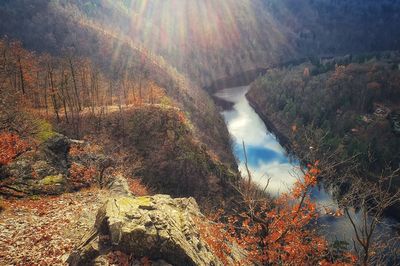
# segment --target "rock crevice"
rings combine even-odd
[[[207,244],[202,240],[194,219],[196,217],[204,219],[195,200],[191,198],[172,199],[169,195],[159,195],[144,197],[134,197],[127,195],[115,194],[99,209],[93,230],[76,250],[70,255],[68,262],[72,265],[92,264],[100,256],[116,250],[133,255],[138,258],[148,257],[154,260],[162,260],[173,265],[224,265],[215,255]]]

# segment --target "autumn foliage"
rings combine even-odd
[[[230,230],[233,234],[237,235],[240,245],[248,250],[252,260],[255,262],[289,265],[315,265],[319,264],[326,265],[335,265],[335,261],[329,261],[327,241],[316,233],[312,226],[318,215],[315,204],[310,198],[310,189],[317,184],[317,177],[320,171],[318,170],[318,162],[313,165],[308,165],[308,169],[303,178],[298,180],[293,187],[288,193],[284,193],[274,200],[271,209],[266,202],[259,205],[257,209],[252,213],[244,212],[241,215],[241,221],[233,220],[234,224],[241,223],[240,230],[233,228]],[[341,263],[346,266],[346,262],[351,262],[351,258],[345,257]]]
[[[27,142],[21,139],[18,135],[7,132],[2,132],[4,133],[0,133],[0,166],[5,165],[11,162],[16,157],[27,150],[29,146]]]
[[[203,222],[198,222],[202,236],[223,262],[230,250],[226,243],[234,241],[247,252],[247,257],[241,262],[245,264],[258,263],[268,265],[353,265],[355,261],[355,256],[349,253],[345,253],[339,258],[330,256],[328,242],[317,233],[313,224],[318,216],[315,203],[310,199],[310,189],[317,184],[317,178],[319,172],[318,163],[309,166],[303,178],[298,180],[290,191],[281,195],[271,202],[262,201],[255,207],[239,213],[221,218],[227,220],[227,224],[221,223],[205,227]]]
[[[94,167],[87,167],[73,162],[69,170],[69,180],[77,190],[78,189],[85,187],[89,187],[94,181],[95,183],[95,178],[97,174],[97,169]]]
[[[128,255],[120,251],[113,251],[108,254],[106,258],[108,262],[111,265],[129,266],[130,265],[151,266],[152,264],[151,260],[147,257],[143,257],[139,259],[136,258],[132,255]]]
[[[227,233],[226,229],[226,225],[222,223],[212,223],[206,220],[199,218],[195,221],[198,227],[200,236],[202,240],[206,242],[213,252],[220,260],[224,265],[230,265],[229,261],[227,257],[232,251],[231,244],[236,242],[234,237]],[[218,212],[209,218],[212,220],[217,220],[217,217],[223,213]]]
[[[145,196],[150,194],[150,192],[148,188],[143,184],[141,180],[137,179],[129,179],[128,182],[129,188],[132,193],[136,196]]]

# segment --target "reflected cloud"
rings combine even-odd
[[[224,100],[234,103],[233,109],[223,112],[226,123],[234,141],[234,151],[239,160],[239,170],[244,174],[246,173],[242,141],[246,143],[249,170],[251,171],[253,180],[263,189],[266,185],[270,177],[270,181],[267,190],[270,194],[276,196],[289,190],[297,180],[303,175],[298,162],[293,162],[289,160],[285,151],[273,134],[269,133],[264,123],[251,107],[245,97],[248,87],[240,87],[221,90],[215,96]],[[329,239],[333,240],[340,239],[352,243],[352,239],[354,232],[349,220],[344,217],[334,217],[325,213],[338,210],[338,205],[330,193],[325,190],[322,186],[317,186],[311,192],[311,196],[317,204],[317,208],[320,214],[318,220],[320,231]],[[351,209],[351,214],[355,219],[357,224],[362,222],[360,214]],[[389,228],[378,228],[379,231],[384,230],[389,230]]]
[[[235,103],[233,109],[222,113],[227,123],[228,129],[237,144],[241,146],[243,140],[247,146],[254,146],[272,150],[277,153],[282,154],[286,153],[282,146],[278,142],[275,136],[268,131],[264,123],[249,104],[245,96],[249,88],[248,86],[244,87],[240,87],[222,90],[215,94],[215,96],[224,100]]]
[[[296,181],[297,179],[302,177],[302,173],[299,167],[295,166],[290,163],[282,163],[278,161],[272,161],[268,163],[262,161],[255,167],[249,167],[253,174],[254,181],[260,185],[260,187],[264,188],[268,181],[268,177],[270,180],[267,190],[270,193],[275,196],[288,191]],[[244,170],[244,164],[239,167]]]
[[[253,174],[254,181],[258,183],[261,187],[265,187],[269,177],[271,179],[268,188],[269,192],[274,195],[287,191],[302,174],[297,163],[292,163],[288,160],[286,152],[277,140],[275,136],[268,131],[264,123],[249,104],[245,96],[249,88],[249,86],[225,89],[216,93],[215,96],[224,100],[234,103],[233,109],[222,112],[235,143],[234,148],[240,162],[239,168],[243,174],[245,172],[244,159],[244,155],[242,141],[244,141],[246,148],[249,168]]]

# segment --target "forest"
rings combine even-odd
[[[395,196],[399,188],[398,169],[400,157],[399,148],[399,133],[396,123],[399,111],[399,58],[397,52],[377,53],[317,60],[313,59],[306,63],[269,70],[266,75],[253,82],[247,97],[259,113],[274,127],[278,137],[285,141],[290,150],[306,162],[320,158],[323,168],[330,169],[322,177],[329,184],[341,187],[336,197],[345,199],[359,179],[367,190],[380,182]],[[396,217],[398,213],[399,203],[394,203],[385,211]]]
[[[400,1],[290,0],[165,1],[109,0],[2,0],[0,4],[0,265],[400,265],[399,211],[400,207]],[[266,174],[262,185],[252,165],[277,152],[296,169],[291,174],[279,169],[283,179],[293,174],[294,181],[276,195],[269,190],[274,180]],[[254,140],[267,134],[274,142],[274,149],[264,154],[236,136],[238,127]],[[217,99],[215,93],[224,89],[221,80],[234,87],[250,84],[241,98],[232,101]],[[247,117],[238,111],[247,102],[266,128],[245,128]],[[333,206],[322,206],[314,195],[323,188],[334,202]],[[331,229],[320,221],[345,221],[347,227],[332,230],[333,237],[323,232]],[[282,163],[280,157],[269,166],[273,168]]]
[[[235,0],[228,0],[221,4],[214,1],[188,1],[178,4],[177,0],[168,0],[163,2],[147,1],[145,10],[141,1],[81,0],[77,1],[59,0],[50,1],[38,0],[33,2],[28,0],[3,0],[1,6],[0,13],[3,19],[0,24],[0,31],[25,43],[27,47],[36,50],[57,52],[57,48],[74,46],[81,52],[93,52],[100,43],[94,40],[87,31],[94,27],[129,38],[136,44],[154,53],[161,56],[179,71],[202,86],[208,86],[214,80],[261,67],[267,67],[295,59],[317,55],[326,56],[356,52],[361,53],[382,50],[398,50],[400,33],[398,26],[399,22],[400,3],[396,0],[368,1],[322,0],[304,0],[301,4],[294,0],[253,0],[245,3]],[[77,29],[78,25],[84,26],[82,30]],[[95,56],[96,61],[102,59]]]
[[[399,142],[396,124],[399,110],[398,63],[398,52],[384,52],[336,57],[312,58],[298,62],[286,63],[279,67],[268,69],[265,74],[254,81],[245,92],[250,105],[266,125],[268,130],[272,131],[291,157],[300,160],[300,165],[309,166],[310,162],[318,162],[319,186],[330,192],[331,197],[341,206],[338,211],[332,210],[335,217],[344,216],[348,218],[360,238],[352,238],[355,242],[360,240],[365,244],[378,235],[382,236],[377,231],[373,232],[378,224],[383,222],[385,216],[397,216],[399,205],[399,169]],[[254,119],[253,116],[240,116],[243,111],[243,101],[234,101],[233,106],[228,106],[227,116],[228,126],[236,130],[239,123],[257,127],[257,123],[244,123],[244,119]],[[327,200],[320,189],[314,195],[314,203]],[[364,219],[352,214],[350,206],[358,208]],[[389,261],[379,262],[364,258],[364,263],[370,264],[379,263],[390,265]],[[262,137],[247,130],[242,133],[242,137],[247,134]],[[365,222],[365,227],[361,228],[356,224],[361,220]],[[278,163],[274,161],[265,167],[273,167]],[[263,163],[258,162],[259,168],[265,170]],[[249,157],[249,164],[254,166],[253,158]],[[275,182],[269,177],[267,185]],[[344,243],[336,239],[338,247]],[[262,154],[267,157],[271,150]],[[221,94],[226,94],[228,90],[223,90]],[[268,146],[268,141],[260,144]],[[259,149],[252,154],[261,153]],[[282,160],[277,155],[275,160]],[[371,223],[369,219],[377,221]]]
[[[379,173],[387,166],[396,167],[400,161],[398,151],[400,143],[396,136],[398,132],[390,118],[390,113],[394,117],[399,105],[399,57],[398,53],[389,53],[376,56],[361,56],[335,59],[315,60],[296,66],[291,66],[281,69],[273,69],[252,84],[252,88],[248,95],[261,109],[272,120],[277,120],[290,126],[283,127],[286,135],[290,134],[293,125],[297,129],[293,137],[299,142],[307,128],[321,130],[327,134],[322,144],[326,150],[336,150],[340,145],[341,149],[341,157],[350,157],[357,154],[362,167],[366,172]]]

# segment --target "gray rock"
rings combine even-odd
[[[71,186],[66,181],[69,165],[68,154],[70,146],[70,140],[66,137],[57,133],[55,135],[41,144],[38,149],[33,149],[23,154],[17,158],[11,163],[0,168],[0,178],[6,186],[0,187],[1,192],[5,195],[12,197],[20,197],[35,194],[59,194],[71,190]]]
[[[64,171],[65,174],[68,167],[68,153],[70,148],[71,142],[68,138],[60,134],[56,134],[55,136],[49,139],[42,143],[40,148],[39,157],[50,163],[59,171]]]
[[[126,179],[122,176],[118,176],[120,175],[113,177],[108,185],[108,187],[112,194],[116,195],[125,196],[132,196],[132,193],[131,193]]]
[[[41,160],[34,162],[32,165],[32,169],[36,174],[37,176],[42,178],[47,176],[56,175],[58,174],[57,170],[53,167],[47,162],[42,160]]]
[[[68,153],[70,147],[71,141],[65,136],[60,134],[56,134],[55,136],[45,141],[42,145],[45,149],[52,151],[55,155],[64,156]]]
[[[82,243],[70,256],[68,260],[70,265],[93,265],[97,258],[112,250],[117,250],[129,254],[133,254],[136,258],[147,257],[163,265],[223,265],[219,258],[215,255],[207,243],[202,240],[195,219],[205,219],[200,212],[196,201],[192,198],[173,199],[167,195],[159,195],[144,197],[134,197],[122,195],[113,195],[98,212],[96,222],[93,230]],[[232,265],[240,260],[233,256],[229,258]]]
[[[15,161],[5,167],[5,171],[6,171],[8,176],[12,176],[17,177],[22,180],[30,179],[32,174],[33,170],[31,166],[31,162],[26,159],[22,158],[20,159]]]

